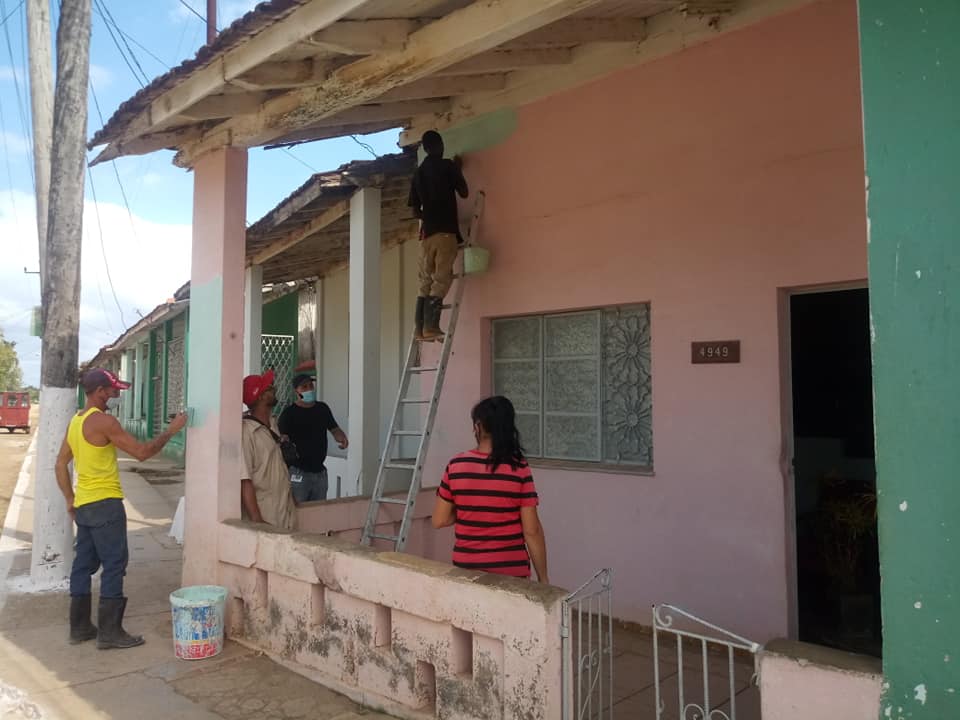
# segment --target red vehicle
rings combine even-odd
[[[11,434],[18,428],[30,433],[30,423],[29,416],[31,403],[29,393],[8,391],[0,393],[0,428],[5,428]]]

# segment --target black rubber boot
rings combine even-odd
[[[99,631],[97,641],[97,649],[129,648],[144,644],[144,637],[137,635],[130,635],[122,628],[122,622],[128,598],[105,598],[101,597],[99,605]]]
[[[415,321],[415,340],[424,340],[423,334],[425,313],[425,306],[427,301],[427,297],[418,296],[416,300]]]
[[[71,596],[70,613],[70,633],[69,640],[71,644],[78,644],[96,638],[98,634],[97,627],[91,623],[91,594],[79,596]]]
[[[439,297],[431,296],[426,301],[424,316],[424,325],[423,336],[424,340],[430,341],[443,342],[444,338],[444,332],[440,329],[439,324],[441,316],[443,299]]]

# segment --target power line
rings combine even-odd
[[[88,163],[87,169],[87,173],[94,202],[95,215],[97,220],[101,250],[109,286],[114,300],[119,312],[122,325],[125,331],[127,328],[122,308],[119,302],[113,283],[106,252],[105,247],[103,231],[93,177],[91,169]]]
[[[30,174],[36,189],[36,183],[35,172],[33,164],[33,152],[32,131],[27,120],[28,116],[24,108],[24,98],[20,87],[19,76],[14,58],[11,38],[8,25],[4,22],[3,29],[7,45],[7,51],[10,62],[12,76],[14,83],[22,132],[29,144],[28,155],[30,160],[29,167]],[[0,14],[7,15],[5,0],[0,0]]]
[[[303,165],[315,173],[319,172],[319,170],[312,166],[302,159],[293,154],[289,149],[284,147],[285,148],[281,148],[286,154],[299,163]]]
[[[10,161],[10,154],[8,149],[4,115],[2,107],[2,102],[0,102],[0,137],[4,150],[4,158],[6,166],[9,185],[9,190],[15,223],[19,228],[19,221],[14,190],[14,185]]]
[[[137,82],[143,87],[149,80],[144,72],[138,61],[131,51],[130,53],[132,60],[128,58],[108,19],[109,14],[109,10],[105,10],[99,0],[94,0],[94,6],[104,23],[108,32],[123,60],[134,76]],[[129,52],[129,46],[124,39],[123,42]],[[139,68],[140,75],[136,72]]]
[[[179,2],[193,14],[203,22],[206,23],[207,19],[200,12],[195,9],[184,0],[179,0]]]
[[[357,135],[350,135],[349,137],[362,148],[371,154],[374,158],[378,159],[381,157],[375,151],[372,146],[358,139]]]
[[[117,26],[116,29],[125,37],[142,50],[153,59],[163,66],[167,70],[171,69],[170,65],[156,55],[130,35]]]
[[[5,15],[0,21],[0,25],[5,24],[9,19],[12,16],[25,4],[25,0],[20,0],[16,8],[15,8]]]

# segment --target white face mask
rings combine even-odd
[[[107,409],[111,411],[118,410],[121,404],[121,399],[118,397],[112,397],[107,399],[106,404]]]

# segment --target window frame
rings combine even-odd
[[[612,462],[608,459],[606,429],[607,408],[605,394],[605,316],[607,312],[644,307],[648,324],[647,342],[652,344],[652,329],[650,325],[651,305],[649,301],[633,302],[563,311],[525,313],[491,318],[489,328],[490,392],[497,393],[497,365],[512,362],[530,362],[533,358],[497,359],[496,327],[498,322],[529,319],[537,319],[539,323],[539,357],[540,369],[539,406],[539,455],[528,455],[529,464],[539,467],[627,475],[654,476],[652,435],[648,463]],[[596,315],[597,354],[593,356],[560,356],[551,359],[558,360],[595,359],[598,365],[596,376],[597,460],[551,456],[547,454],[547,380],[547,319],[574,315]],[[652,431],[652,398],[653,382],[651,369],[649,373],[649,387],[651,407],[650,422]],[[568,413],[552,412],[554,416],[572,416]],[[535,413],[518,411],[517,415],[534,415]]]

